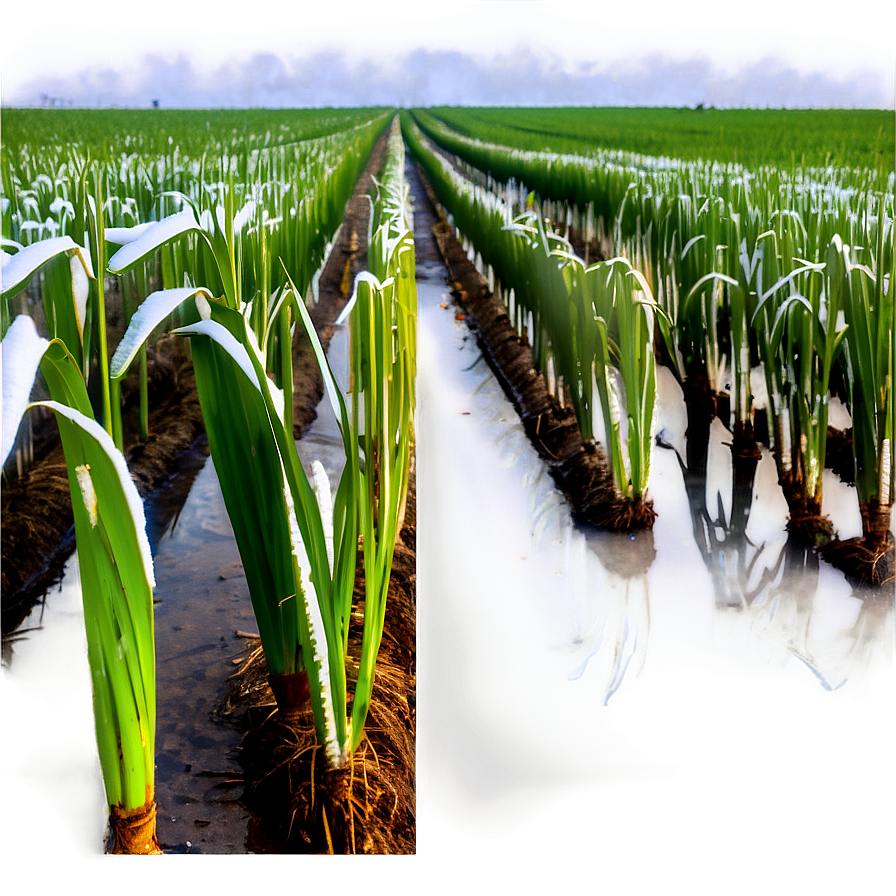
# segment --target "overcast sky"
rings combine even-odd
[[[193,4],[192,0],[157,0],[144,4],[90,0],[8,4],[2,16],[2,98],[5,105],[38,105],[44,95],[74,105],[149,105],[155,98],[163,106],[270,106],[457,103],[641,105],[862,106],[894,108],[896,12],[880,0],[852,0],[835,13],[807,0],[756,0],[734,6],[708,0],[644,0],[636,4],[531,0],[481,0],[427,5],[401,0],[304,4],[301,0],[267,0],[251,4]]]

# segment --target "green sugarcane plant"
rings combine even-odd
[[[877,235],[876,270],[854,261],[855,249],[845,245],[837,236],[832,240],[827,257],[827,277],[832,293],[838,294],[844,312],[851,391],[849,404],[853,418],[853,437],[855,449],[855,479],[862,519],[863,537],[857,546],[863,579],[878,584],[892,577],[892,566],[887,570],[886,556],[892,552],[892,537],[889,532],[890,515],[894,497],[894,459],[892,450],[896,413],[894,402],[894,355],[896,351],[896,263],[893,242],[893,223],[881,214]]]
[[[656,383],[653,331],[659,311],[646,278],[622,257],[587,268],[571,251],[569,244],[535,213],[529,212],[509,221],[510,210],[496,195],[464,179],[427,145],[411,122],[406,130],[412,149],[427,170],[430,181],[461,231],[469,238],[504,286],[513,288],[515,307],[531,317],[533,356],[558,398],[572,403],[584,439],[593,439],[597,395],[604,420],[606,449],[617,495],[607,494],[606,508],[592,510],[593,521],[613,528],[630,529],[653,525],[655,514],[646,494],[651,459]],[[619,409],[627,403],[627,416],[621,419]]]
[[[370,276],[360,275],[356,283],[356,295],[350,310],[352,393],[352,427],[364,458],[364,467],[359,469],[358,507],[365,576],[364,624],[358,674],[352,709],[352,751],[358,748],[373,689],[376,658],[382,636],[394,549],[403,518],[413,448],[415,396],[416,296],[413,236],[409,228],[407,186],[404,176],[404,147],[396,119],[390,138],[382,183],[374,210],[374,233],[369,245]]]
[[[766,360],[767,379],[773,410],[777,417],[775,428],[779,442],[776,448],[779,478],[790,509],[789,530],[811,542],[827,540],[832,533],[831,522],[821,517],[822,486],[827,436],[830,380],[847,328],[838,326],[842,297],[830,253],[827,264],[799,263],[794,259],[787,259],[789,271],[764,292],[753,316]],[[775,274],[777,255],[771,236],[763,246],[768,263],[763,273]],[[765,313],[767,304],[775,317]]]
[[[655,427],[656,373],[654,346],[654,322],[659,312],[645,277],[623,257],[587,266],[575,256],[560,254],[564,264],[563,271],[573,308],[585,310],[576,312],[576,342],[580,351],[585,352],[580,358],[590,377],[592,368],[604,424],[615,485],[626,506],[626,514],[632,518],[628,525],[637,525],[642,515],[648,523],[652,522],[652,510],[646,504]],[[623,406],[627,424],[623,433]]]
[[[278,704],[289,714],[302,690],[295,677],[307,678],[317,735],[332,766],[341,767],[361,740],[382,626],[385,589],[392,560],[387,551],[365,550],[365,566],[370,563],[369,587],[375,589],[365,609],[364,645],[351,722],[348,717],[346,657],[359,528],[371,549],[398,518],[391,495],[398,493],[388,439],[366,446],[364,472],[360,465],[357,405],[351,418],[331,372],[299,289],[287,273],[285,287],[271,294],[271,306],[263,319],[254,313],[254,301],[242,302],[238,239],[234,231],[232,208],[225,203],[222,213],[206,216],[202,227],[190,209],[160,222],[119,251],[109,265],[119,274],[172,240],[194,232],[213,258],[223,295],[216,299],[206,289],[165,289],[150,296],[139,309],[112,363],[113,376],[122,377],[149,333],[180,305],[192,320],[173,332],[191,337],[198,389],[211,449],[244,565]],[[284,334],[283,315],[292,315],[301,321],[323,373],[326,390],[342,433],[346,462],[334,496],[322,467],[315,463],[312,484],[299,458],[284,408],[293,399],[266,376],[272,333]],[[370,352],[378,352],[376,371],[392,355],[393,321],[391,317],[367,336]],[[354,306],[360,316],[370,297],[362,277]],[[403,295],[413,280],[413,266],[392,283]],[[407,450],[408,418],[404,422],[392,443]],[[395,386],[407,391],[408,375],[404,366]],[[364,438],[378,440],[373,424],[368,424]],[[395,331],[408,332],[409,322],[400,319]],[[381,406],[388,420],[392,420],[388,397]],[[375,496],[380,503],[370,508],[363,496]],[[289,373],[282,378],[287,391],[292,388]],[[373,392],[363,402],[377,408]],[[401,251],[408,249],[407,239],[400,239]]]
[[[43,406],[55,412],[65,455],[73,508],[98,748],[110,817],[112,853],[160,854],[156,835],[154,789],[155,690],[153,600],[154,575],[141,501],[122,456],[109,435],[95,422],[79,363],[59,338],[49,342],[38,335],[31,318],[20,316],[10,327],[3,342],[3,462],[9,454],[20,419],[32,407]],[[27,403],[39,364],[52,399],[47,401]]]

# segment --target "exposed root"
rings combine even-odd
[[[833,526],[829,518],[810,508],[804,511],[797,509],[791,509],[789,518],[786,527],[792,538],[799,542],[818,545],[823,545],[829,542],[833,536]]]
[[[877,587],[892,586],[896,569],[894,539],[889,530],[891,508],[874,500],[860,507],[864,534],[859,538],[833,542],[823,549],[823,557],[834,566],[844,572],[849,579],[859,584]]]
[[[869,548],[863,536],[843,541],[835,540],[822,548],[822,555],[831,565],[845,573],[848,579],[860,585],[868,585],[878,588],[894,585],[894,540],[890,534],[885,544]]]
[[[606,506],[602,513],[598,518],[598,524],[610,531],[629,534],[639,530],[652,529],[656,516],[652,500],[639,498],[632,499],[619,498],[616,503]]]
[[[403,854],[415,852],[415,608],[416,556],[408,541],[415,542],[415,494],[412,477],[401,540],[396,547],[386,609],[386,623],[378,657],[372,698],[362,743],[343,769],[329,769],[322,748],[316,743],[312,710],[308,703],[291,712],[275,711],[263,657],[241,665],[225,710],[230,713],[242,713],[251,726],[253,714],[265,716],[245,737],[239,754],[247,785],[243,801],[262,816],[262,831],[281,851],[290,853]],[[350,693],[361,647],[361,627],[354,623],[350,629],[348,671]],[[356,578],[355,603],[363,598],[363,557],[359,556]]]
[[[821,513],[820,500],[806,495],[800,491],[798,486],[785,478],[781,483],[789,510],[789,518],[786,528],[793,540],[806,545],[821,546],[828,543],[833,537],[833,525],[830,519]]]

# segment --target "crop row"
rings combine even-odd
[[[590,366],[599,385],[602,368],[579,340],[591,325],[613,324],[593,299],[570,303],[570,272],[577,270],[562,239],[568,226],[603,235],[603,251],[629,264],[656,322],[656,348],[691,397],[704,391],[729,396],[736,452],[755,452],[756,394],[768,392],[769,438],[791,513],[790,530],[812,541],[826,541],[831,524],[819,515],[830,397],[836,388],[852,416],[853,472],[863,517],[862,553],[873,571],[888,547],[889,510],[893,500],[893,465],[894,245],[893,196],[870,189],[871,174],[839,172],[790,176],[774,168],[751,172],[739,167],[596,155],[588,158],[522,151],[461,136],[427,114],[415,114],[432,138],[466,163],[453,172],[448,161],[429,152],[431,174],[458,195],[477,196],[478,209],[467,216],[457,210],[455,199],[443,201],[505,287],[514,287],[513,300],[531,308],[530,290],[542,294],[533,339],[546,376],[549,362],[560,365],[585,437],[592,433]],[[526,223],[541,272],[533,279],[511,255],[510,230],[520,229],[522,206],[534,206],[529,188],[543,198]],[[650,362],[633,352],[619,331],[614,347],[618,369],[639,364],[648,383]],[[639,436],[640,390],[631,375],[624,392],[639,399],[629,413],[631,430]],[[552,234],[545,209],[550,211],[560,231]],[[552,315],[560,321],[559,330],[547,325]]]
[[[32,319],[21,314],[5,328],[3,347],[3,460],[7,459],[38,368],[52,398],[42,404],[56,413],[68,469],[79,555],[98,745],[117,852],[156,852],[153,788],[155,713],[153,570],[141,504],[121,453],[121,426],[112,410],[119,383],[160,327],[188,338],[207,435],[242,561],[279,710],[286,720],[310,697],[317,737],[333,768],[347,763],[363,738],[383,624],[395,539],[403,514],[413,440],[415,313],[413,242],[408,225],[401,134],[393,128],[374,218],[370,273],[359,277],[347,317],[352,337],[352,382],[349,403],[331,373],[308,311],[311,281],[357,177],[385,120],[322,141],[192,164],[164,159],[108,166],[68,158],[64,176],[50,182],[67,210],[60,220],[67,233],[30,242],[4,241],[3,311],[39,270],[44,269],[43,299],[51,341],[38,335]],[[320,462],[307,472],[297,454],[292,421],[292,342],[297,323],[312,345],[342,435],[346,463],[334,490]],[[104,324],[106,275],[124,278],[133,272],[141,299],[110,362]],[[159,172],[147,218],[122,228],[121,206],[142,207],[128,192],[128,172]],[[349,620],[363,618],[363,643],[356,670],[347,657]],[[86,385],[94,366],[103,384],[102,426],[96,421]],[[362,605],[352,606],[359,544],[363,546],[365,589]],[[95,365],[87,345],[89,309],[98,323]],[[21,225],[22,191],[12,191],[8,220]],[[163,287],[145,295],[154,280]]]

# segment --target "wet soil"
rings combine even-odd
[[[568,501],[576,522],[619,531],[630,531],[651,526],[655,517],[651,501],[625,502],[616,492],[603,448],[592,441],[584,440],[571,406],[562,403],[549,392],[543,375],[537,371],[531,347],[516,331],[506,311],[497,301],[459,243],[423,173],[415,165],[409,171],[412,192],[419,198],[415,216],[424,215],[431,228],[452,282],[453,296],[462,309],[468,323],[475,331],[483,354],[514,406],[533,445],[546,463],[555,482]]]

